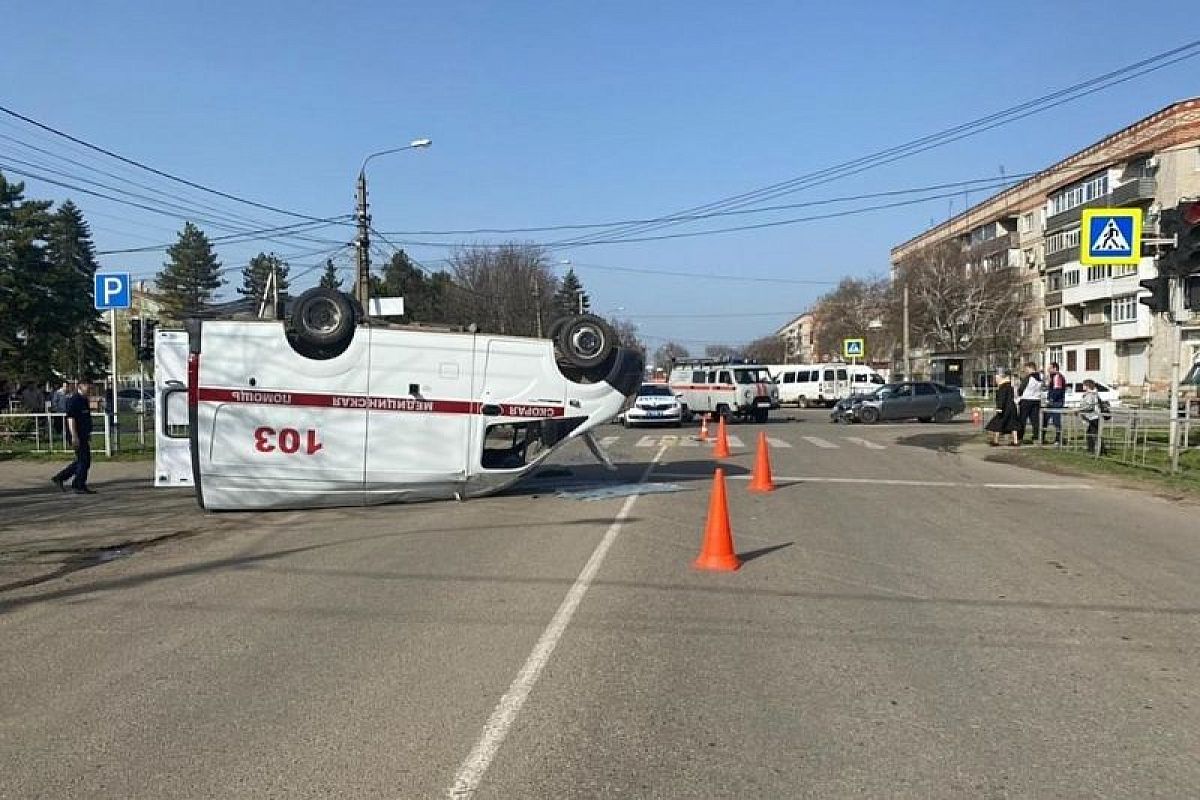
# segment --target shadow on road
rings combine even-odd
[[[979,432],[972,428],[965,431],[934,431],[927,433],[922,433],[901,437],[896,440],[896,445],[914,447],[946,453],[960,453],[963,445],[972,441],[979,441]]]
[[[737,556],[743,562],[748,562],[770,554],[776,551],[792,546],[795,542],[787,542],[738,553]]]

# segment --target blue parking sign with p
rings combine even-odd
[[[98,310],[125,309],[131,307],[131,282],[129,273],[96,273],[94,277],[94,307]]]

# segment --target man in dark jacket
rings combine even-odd
[[[1047,433],[1050,427],[1054,427],[1054,438],[1051,444],[1061,445],[1062,417],[1062,410],[1065,406],[1067,383],[1065,376],[1060,372],[1058,362],[1050,362],[1048,369],[1048,373],[1046,381],[1046,404],[1047,408],[1044,414],[1043,434]],[[1046,443],[1044,437],[1042,443]]]
[[[90,438],[92,431],[92,421],[90,404],[87,394],[90,385],[88,381],[82,380],[77,383],[76,391],[70,394],[65,401],[64,407],[68,432],[75,455],[74,461],[50,480],[62,491],[66,491],[65,481],[72,478],[72,489],[77,494],[96,494],[87,484],[91,460]]]

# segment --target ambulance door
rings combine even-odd
[[[187,374],[188,336],[185,331],[155,330],[154,356],[155,401],[154,405],[155,465],[154,487],[192,486],[193,482],[187,400]]]
[[[471,426],[472,378],[475,337],[466,334],[377,329],[373,333],[370,379],[371,404],[368,411],[365,474],[367,503],[450,497],[462,488],[466,475]]]
[[[281,323],[220,321],[203,323],[199,370],[198,407],[200,486],[206,508],[340,505],[362,499],[371,328],[359,327],[345,351],[329,359],[310,359],[296,352],[288,342]]]
[[[522,471],[562,440],[565,428],[556,422],[583,412],[571,413],[565,405],[566,379],[556,367],[552,341],[540,339],[487,337],[476,355],[480,380],[477,389],[480,413],[473,417],[474,425],[471,472],[512,473]]]

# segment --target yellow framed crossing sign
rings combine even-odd
[[[843,340],[843,357],[849,359],[861,359],[865,357],[865,343],[863,338],[848,338]]]
[[[1085,265],[1137,265],[1141,258],[1141,245],[1143,221],[1143,210],[1139,208],[1100,208],[1083,210],[1080,231],[1080,262]]]

